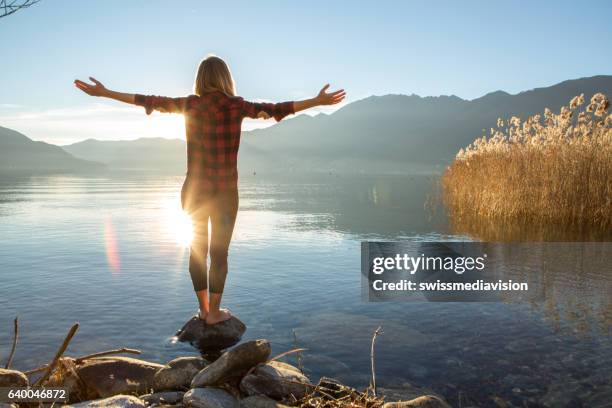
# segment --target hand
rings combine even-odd
[[[74,81],[75,86],[79,89],[91,96],[103,96],[107,95],[108,91],[106,87],[103,84],[92,77],[88,77],[93,83],[93,85],[87,83],[79,80],[78,79]]]
[[[264,111],[260,111],[257,115],[257,118],[260,119],[264,119],[266,120],[270,118],[270,115]]]
[[[326,84],[320,91],[318,95],[314,98],[316,99],[318,105],[331,105],[339,103],[343,101],[346,95],[345,91],[342,89],[330,93],[326,93],[326,91],[330,85]]]

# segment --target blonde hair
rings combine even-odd
[[[200,96],[207,92],[215,91],[219,91],[229,96],[236,96],[234,81],[228,66],[222,59],[214,55],[208,55],[200,64],[197,73],[194,86],[194,93],[199,96]]]

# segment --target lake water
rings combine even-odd
[[[306,372],[314,380],[325,374],[357,387],[367,386],[370,374],[370,342],[373,331],[382,323],[384,333],[376,340],[376,372],[379,386],[394,393],[420,386],[442,395],[454,406],[508,406],[603,407],[612,405],[612,271],[589,272],[578,279],[572,273],[541,277],[555,290],[540,304],[477,303],[362,303],[360,289],[360,242],[364,240],[467,240],[446,230],[444,217],[424,209],[433,179],[424,176],[368,177],[326,175],[315,178],[286,177],[277,181],[256,176],[242,177],[240,211],[230,253],[230,266],[224,302],[248,327],[244,339],[267,338],[272,342],[274,355],[298,346],[309,349],[302,356]],[[142,358],[162,362],[177,356],[197,353],[188,345],[170,343],[171,336],[197,309],[187,269],[186,225],[177,200],[182,177],[119,175],[99,178],[43,177],[4,179],[0,184],[0,360],[3,364],[11,346],[13,317],[19,315],[21,331],[14,367],[27,370],[48,362],[75,320],[82,324],[66,354],[75,356],[120,347],[131,347],[143,350]]]

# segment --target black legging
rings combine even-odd
[[[184,186],[182,193],[183,208],[190,214],[194,228],[194,235],[190,249],[189,270],[195,292],[208,289],[207,274],[208,232],[208,223],[210,218],[211,226],[210,253],[210,292],[222,294],[228,270],[227,256],[238,209],[238,192],[234,190],[211,193],[189,194]]]

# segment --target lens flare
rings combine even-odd
[[[104,238],[106,253],[107,262],[112,273],[117,275],[120,271],[120,261],[116,237],[113,226],[111,217],[107,216],[105,220],[104,227]]]

